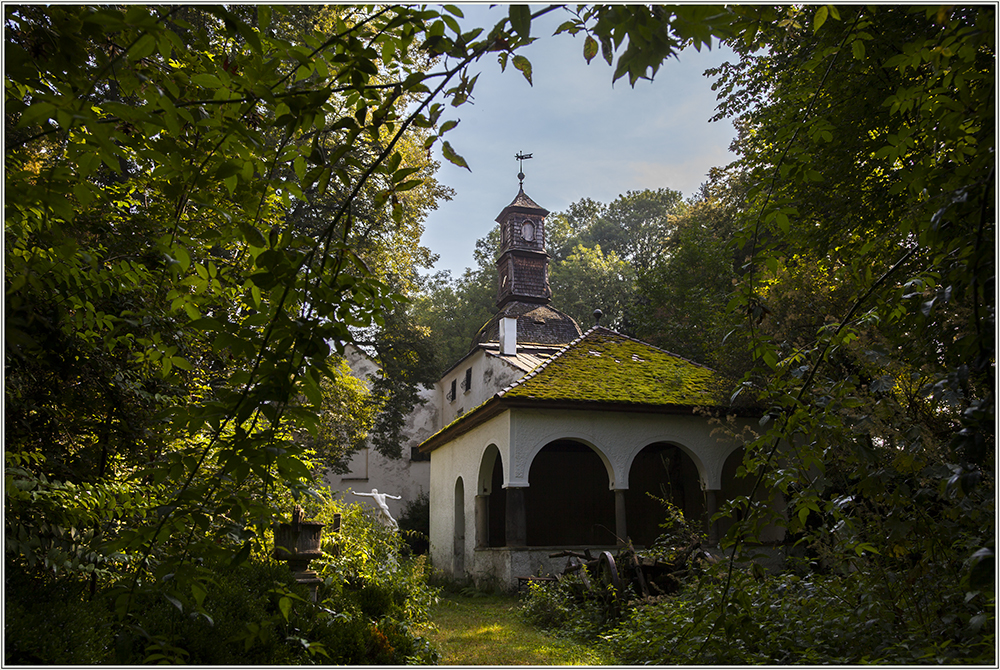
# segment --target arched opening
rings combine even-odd
[[[464,487],[463,479],[459,477],[455,483],[454,507],[453,562],[452,560],[453,576],[460,577],[465,574],[465,520]]]
[[[678,446],[661,442],[646,446],[634,459],[629,474],[629,486],[626,496],[626,509],[628,534],[635,545],[650,546],[663,531],[660,527],[666,517],[663,505],[651,496],[669,501],[682,511],[687,522],[699,531],[706,529],[706,509],[701,480],[697,466],[690,456]]]
[[[721,479],[721,493],[719,502],[720,508],[724,502],[730,501],[739,496],[749,496],[753,490],[757,477],[756,472],[744,477],[737,477],[737,471],[743,463],[745,452],[743,448],[739,448],[728,456],[724,464]],[[759,489],[753,498],[757,501],[764,501],[775,510],[782,511],[785,505],[783,497],[778,492]],[[771,525],[762,529],[756,540],[763,543],[778,542],[784,539],[784,529],[778,526]],[[718,525],[719,538],[723,537],[729,530],[735,522],[743,519],[743,515],[738,510],[733,516],[719,520]]]
[[[529,472],[529,487],[525,490],[526,542],[528,546],[554,546],[577,545],[595,546],[616,544],[614,492],[610,490],[608,469],[597,452],[585,444],[569,440],[558,440],[548,444],[534,457]]]
[[[506,508],[506,491],[503,486],[504,474],[502,460],[498,448],[491,443],[484,452],[480,466],[478,488],[476,494],[476,548],[505,546]]]

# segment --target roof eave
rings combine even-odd
[[[523,398],[495,395],[483,404],[458,419],[425,440],[417,448],[423,453],[427,453],[468,432],[508,409],[573,410],[619,412],[670,415],[690,415],[701,409],[742,417],[751,416],[760,416],[758,412],[708,403],[694,404],[657,404],[537,398]]]

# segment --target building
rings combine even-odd
[[[653,543],[665,514],[659,498],[680,507],[687,519],[702,523],[712,543],[727,529],[708,521],[724,500],[748,493],[749,484],[735,477],[743,456],[739,443],[706,411],[724,406],[716,396],[715,372],[701,365],[600,326],[582,332],[575,320],[551,307],[545,235],[546,211],[524,193],[523,184],[515,198],[497,217],[501,233],[496,314],[479,331],[468,353],[447,370],[410,418],[404,453],[413,452],[411,460],[397,464],[374,454],[359,454],[340,486],[404,495],[394,512],[421,491],[429,492],[431,517],[430,548],[433,567],[456,577],[514,587],[519,576],[560,571],[563,559],[549,559],[549,554],[564,548],[613,549],[629,540],[639,547]],[[781,540],[780,530],[769,530],[761,542]],[[350,365],[359,372],[372,364],[357,357]],[[738,430],[748,419],[729,424]]]
[[[630,540],[639,547],[655,540],[665,511],[654,497],[671,501],[690,519],[703,523],[712,543],[725,529],[708,521],[724,500],[747,493],[747,483],[735,476],[743,455],[738,441],[720,428],[705,409],[720,408],[713,370],[597,325],[583,334],[573,320],[549,306],[544,211],[522,190],[497,218],[501,227],[497,314],[480,332],[469,354],[456,364],[438,384],[442,426],[419,445],[430,457],[431,559],[435,567],[452,575],[514,587],[518,576],[558,572],[563,562],[548,555],[564,548],[613,548]],[[764,542],[781,539],[776,528],[758,539]]]

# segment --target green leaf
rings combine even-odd
[[[464,167],[471,172],[471,169],[464,158],[455,153],[449,142],[445,141],[442,146],[442,153],[444,157],[452,163],[460,167]]]
[[[509,8],[509,16],[512,27],[517,34],[524,39],[528,39],[530,36],[531,12],[529,5],[511,5]]]
[[[588,65],[597,54],[599,50],[599,43],[591,36],[589,35],[585,38],[583,55]]]
[[[284,596],[279,599],[279,608],[284,619],[287,623],[289,620],[292,606],[292,602],[290,598],[286,596]]]
[[[207,88],[221,88],[223,85],[220,79],[214,75],[204,73],[198,74],[191,77],[191,82],[199,86]]]
[[[243,235],[245,240],[252,246],[263,248],[267,247],[267,243],[262,233],[256,228],[246,221],[240,221],[238,225],[240,231]]]
[[[820,29],[827,19],[829,11],[827,6],[821,6],[814,15],[813,26],[814,33]]]
[[[515,55],[512,62],[515,68],[522,72],[522,73],[531,86],[532,84],[532,66],[526,57],[519,55]]]
[[[866,51],[864,43],[862,40],[858,39],[852,43],[852,49],[854,58],[858,60],[864,60]]]

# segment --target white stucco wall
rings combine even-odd
[[[609,488],[627,489],[629,472],[633,459],[645,447],[656,442],[668,442],[678,445],[691,456],[698,468],[705,488],[719,490],[725,459],[740,445],[721,435],[711,435],[715,427],[704,416],[617,412],[596,412],[576,410],[534,410],[520,409],[514,411],[511,421],[512,442],[515,446],[512,467],[504,474],[510,486],[527,486],[531,460],[547,444],[558,439],[575,439],[596,448],[613,473],[613,480],[609,479]]]
[[[477,407],[499,391],[505,388],[524,375],[524,371],[505,362],[500,357],[489,355],[478,349],[446,373],[436,385],[441,411],[441,427],[447,425],[459,416]],[[467,372],[471,368],[471,389],[465,390],[462,387]],[[456,396],[454,400],[448,400],[447,396],[454,380],[456,388]]]
[[[464,565],[470,567],[474,565],[473,556],[475,545],[475,502],[480,464],[487,447],[495,444],[505,465],[509,462],[510,411],[497,416],[431,453],[430,508],[430,550],[433,567],[453,575],[454,515],[455,506],[454,495],[456,482],[459,477],[463,478],[464,498],[463,504],[465,527]]]

